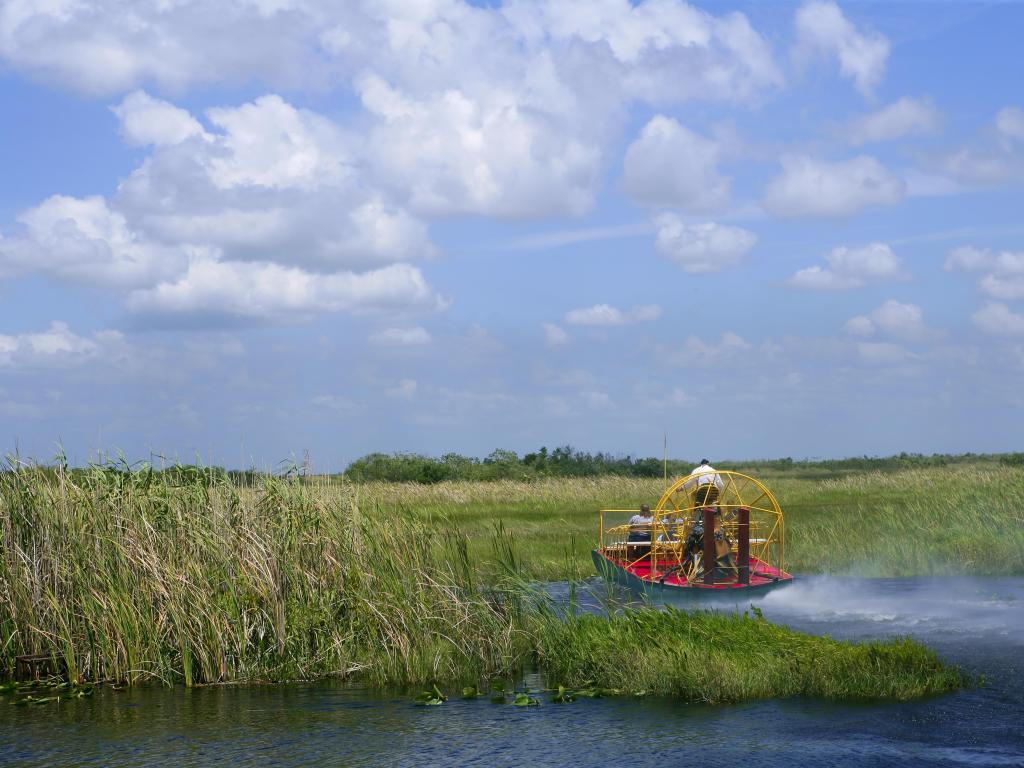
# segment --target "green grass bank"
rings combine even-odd
[[[588,684],[631,692],[667,693],[705,702],[793,694],[903,698],[959,685],[958,672],[927,662],[929,652],[910,641],[860,646],[809,638],[748,619],[649,611],[609,617],[559,617],[522,584],[531,571],[520,558],[538,539],[511,519],[512,536],[493,532],[494,515],[472,537],[438,516],[442,510],[399,495],[388,503],[357,486],[329,487],[267,478],[260,489],[239,489],[227,482],[173,484],[155,472],[97,468],[84,472],[24,468],[0,474],[0,664],[10,674],[17,654],[47,653],[63,662],[71,678],[195,684],[234,681],[310,679],[330,675],[357,676],[371,685],[479,681],[512,676],[537,661],[553,683]],[[652,666],[633,680],[616,671],[615,657],[647,659]],[[649,628],[669,654],[654,664]],[[720,678],[699,683],[713,653]],[[863,676],[858,689],[849,681],[873,664],[878,674]],[[791,675],[810,659],[815,661],[798,684]],[[565,491],[543,486],[560,505]]]
[[[539,654],[550,677],[580,688],[595,680],[613,688],[715,704],[773,697],[807,696],[832,699],[884,698],[902,700],[954,690],[965,684],[960,672],[943,664],[933,652],[909,639],[856,644],[803,634],[756,617],[668,609],[630,612],[611,621],[596,615],[580,615],[563,622],[545,622],[539,633]]]

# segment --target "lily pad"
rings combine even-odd
[[[541,705],[538,699],[531,697],[526,693],[517,693],[512,703],[514,706],[523,707],[535,707]]]
[[[576,695],[573,691],[566,689],[563,685],[559,685],[556,693],[552,698],[552,703],[570,703],[576,700]]]
[[[436,706],[441,704],[447,700],[447,696],[434,684],[431,690],[422,692],[413,699],[417,705],[426,706]]]

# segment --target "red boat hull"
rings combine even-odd
[[[792,582],[792,575],[779,570],[755,558],[750,558],[751,576],[749,585],[728,581],[713,584],[691,583],[672,571],[661,578],[662,569],[658,569],[656,577],[652,578],[650,561],[646,559],[628,566],[615,562],[600,550],[592,550],[595,567],[602,576],[642,593],[662,595],[668,594],[709,597],[731,597],[743,594],[760,594]],[[666,562],[664,570],[669,570]]]

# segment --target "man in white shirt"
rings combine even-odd
[[[630,531],[628,541],[633,542],[651,542],[651,526],[654,519],[650,511],[650,507],[645,504],[641,505],[639,514],[632,516],[629,522],[630,526]]]
[[[683,485],[684,490],[692,491],[694,495],[694,507],[713,506],[718,500],[719,492],[724,489],[724,483],[721,477],[710,464],[708,459],[704,458],[699,465],[692,470],[689,478]]]
[[[629,522],[630,527],[626,545],[627,555],[630,559],[643,557],[649,554],[651,549],[653,516],[648,505],[644,504],[640,508],[639,514],[633,515]]]

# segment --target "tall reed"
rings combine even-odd
[[[17,467],[0,474],[0,643],[0,656],[10,669],[12,657],[24,653],[56,653],[72,674],[123,681],[147,678],[194,683],[247,679],[298,679],[359,671],[372,681],[395,682],[506,673],[517,667],[528,645],[500,592],[478,590],[463,541],[455,534],[439,538],[435,529],[405,513],[358,506],[349,488],[322,493],[315,488],[270,478],[256,491],[240,491],[223,482],[171,485],[150,470],[130,472],[98,466],[84,472]]]

